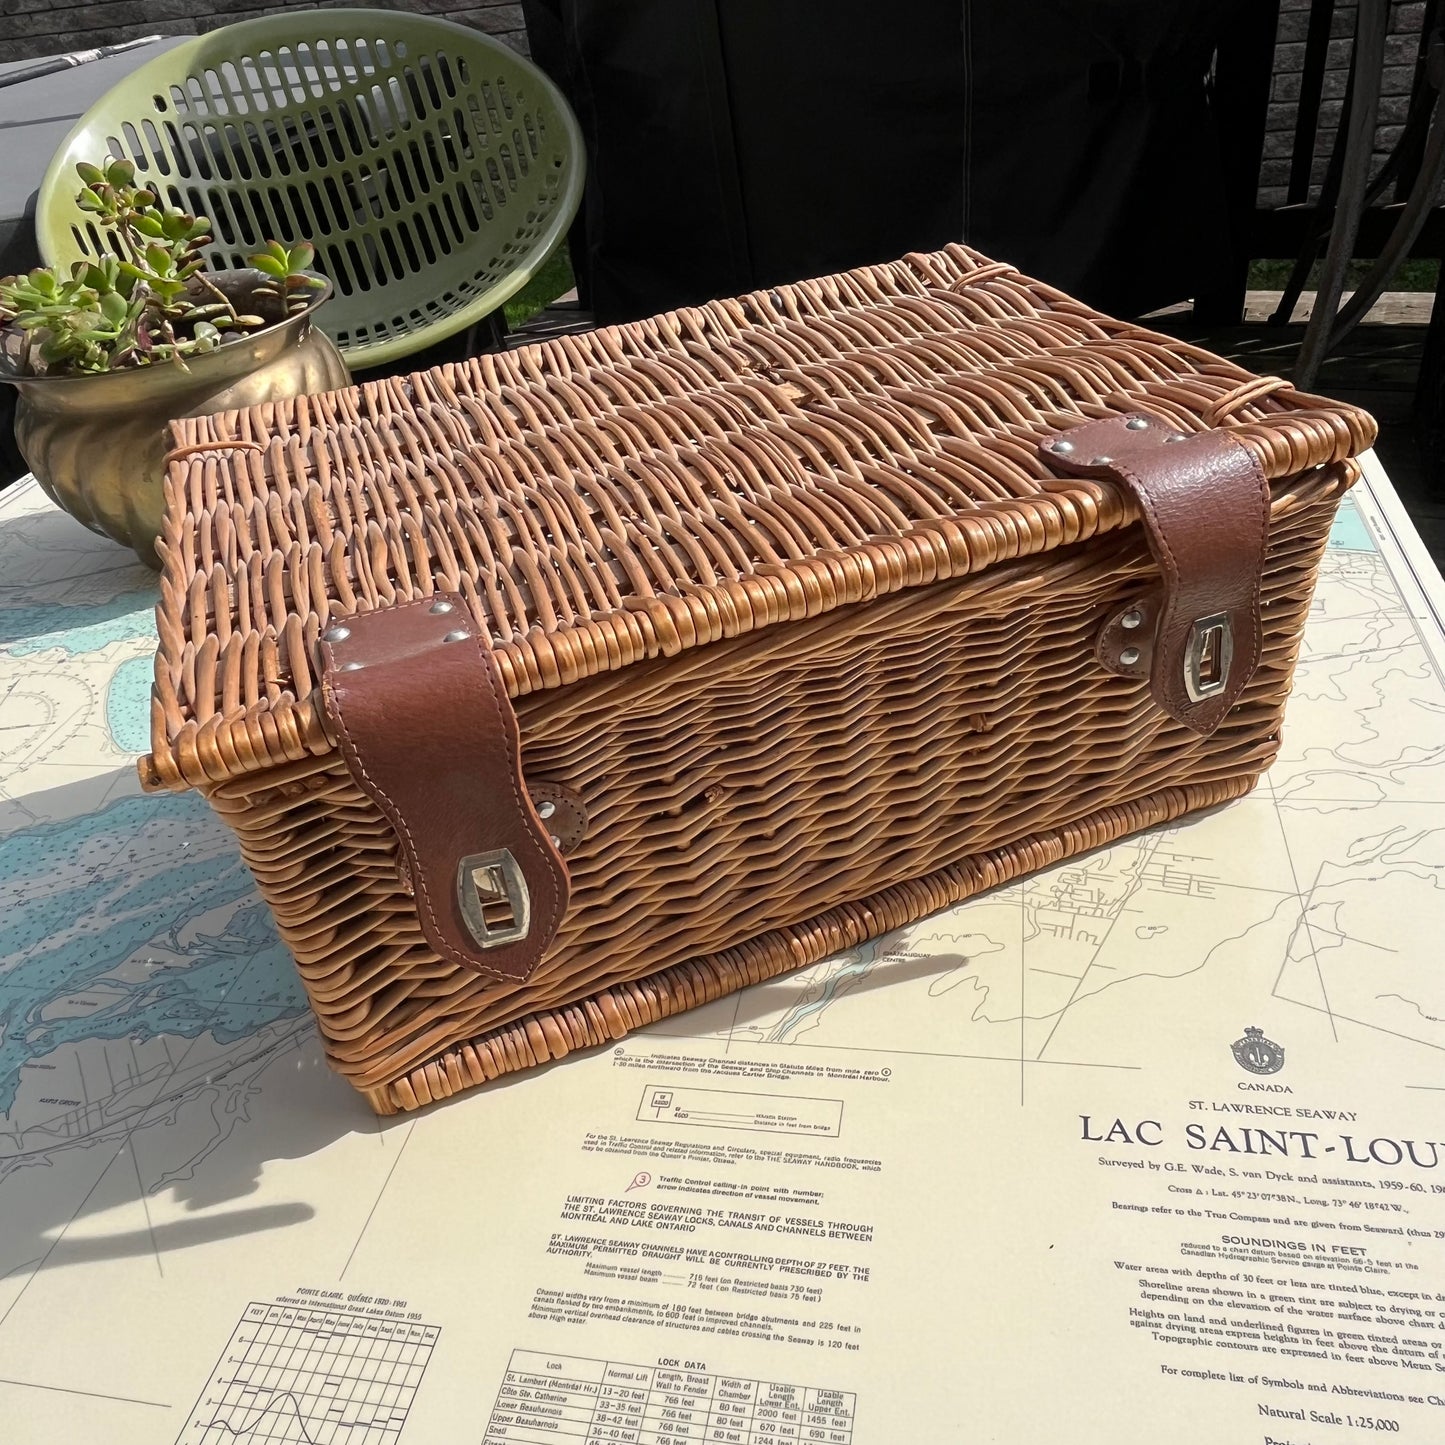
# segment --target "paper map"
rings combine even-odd
[[[648,1369],[653,1400],[664,1385],[657,1333],[556,1332],[519,1283],[508,1317],[480,1276],[444,1267],[449,1238],[532,1239],[507,1213],[507,1179],[557,1178],[554,1212],[585,1140],[646,1134],[688,1174],[723,1140],[740,1160],[770,1132],[850,1147],[849,1074],[886,1082],[921,1056],[1000,1077],[1025,1111],[1035,1078],[1145,1074],[1178,1045],[1160,1021],[1207,989],[1240,997],[1239,1023],[1308,1016],[1334,1041],[1366,1032],[1409,1062],[1414,1089],[1445,1088],[1445,975],[1438,953],[1445,907],[1445,640],[1440,587],[1377,467],[1344,504],[1325,561],[1277,764],[1254,795],[1207,816],[1125,841],[808,969],[678,1016],[612,1049],[424,1114],[382,1123],[325,1067],[301,988],[228,833],[198,796],[141,797],[132,762],[148,745],[153,575],[54,509],[29,482],[0,497],[0,1439],[11,1445],[62,1441],[430,1443],[532,1438],[497,1424],[514,1351],[555,1351],[584,1389],[606,1392],[607,1369]],[[733,1372],[781,1409],[853,1384],[834,1357],[784,1362],[773,1372],[704,1341],[708,1399],[725,1397]],[[587,1070],[625,1084],[607,1118],[563,1118],[555,1160],[538,1144],[519,1149],[506,1119],[550,1091],[576,1098]],[[849,1441],[889,1442],[888,1412],[861,1391],[848,1409]],[[615,1189],[628,1201],[655,1194],[668,1164],[625,1161]],[[627,1073],[639,1056],[708,1059],[703,1080]],[[778,1084],[728,1081],[728,1060],[772,1060]],[[843,1084],[799,1088],[799,1060]],[[765,1188],[806,1205],[799,1175]]]

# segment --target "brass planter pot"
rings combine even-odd
[[[204,355],[188,358],[184,369],[173,361],[97,375],[22,378],[0,361],[0,379],[18,388],[14,434],[21,452],[47,496],[89,528],[133,548],[142,561],[156,568],[155,542],[161,527],[163,462],[170,420],[249,406],[261,402],[347,387],[350,372],[335,345],[314,323],[315,310],[332,294],[329,281],[307,310]],[[208,277],[236,301],[267,315],[248,296],[253,287],[267,280],[259,271],[237,270]]]

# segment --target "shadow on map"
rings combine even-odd
[[[68,1265],[168,1253],[173,1251],[283,1228],[305,1222],[314,1217],[316,1211],[309,1205],[294,1203],[236,1210],[200,1219],[158,1223],[148,1230],[132,1230],[99,1237],[66,1238],[64,1245],[64,1263]]]
[[[374,1135],[380,1126],[361,1097],[327,1067],[297,974],[227,830],[196,795],[137,797],[120,770],[22,797],[27,823],[0,835],[0,1220],[0,1277],[46,1254],[62,1233],[64,1258],[116,1258],[171,1250],[282,1228],[312,1216],[303,1202],[224,1209],[256,1192],[264,1172],[279,1161],[304,1159],[355,1133]],[[89,1238],[71,1224],[137,1200],[143,1179],[146,1199],[166,1199],[148,1228]]]
[[[801,1023],[820,1014],[839,998],[926,979],[931,980],[930,994],[966,985],[980,991],[980,1007],[988,995],[976,975],[968,972],[973,960],[967,955],[953,953],[890,955],[889,947],[897,947],[902,935],[892,934],[877,942],[846,951],[831,962],[818,966],[804,993],[800,988],[797,999],[780,1012],[776,994],[760,987],[741,991],[732,1025],[733,1032],[756,1025],[772,1041],[780,1042]],[[940,990],[939,985],[950,974],[957,975]]]

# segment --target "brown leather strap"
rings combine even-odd
[[[382,810],[397,832],[425,938],[440,958],[501,980],[525,980],[545,954],[567,909],[570,881],[559,850],[522,784],[519,728],[490,648],[461,597],[446,595],[332,621],[321,637],[324,705],[352,776]]]
[[[1152,637],[1151,691],[1161,709],[1201,735],[1211,733],[1228,713],[1257,667],[1261,649],[1260,584],[1268,537],[1270,502],[1268,483],[1252,453],[1224,429],[1184,434],[1157,416],[1138,412],[1078,426],[1040,443],[1041,456],[1056,472],[1111,481],[1129,490],[1138,501],[1150,550],[1163,576],[1163,595]]]

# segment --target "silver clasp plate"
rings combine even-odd
[[[479,947],[485,950],[519,942],[527,938],[531,923],[530,896],[525,877],[509,848],[464,857],[458,865],[457,884],[458,902],[467,927]]]
[[[1229,679],[1233,658],[1233,637],[1232,626],[1228,613],[1219,613],[1196,620],[1193,624],[1184,662],[1185,686],[1191,702],[1200,702],[1225,690]]]

